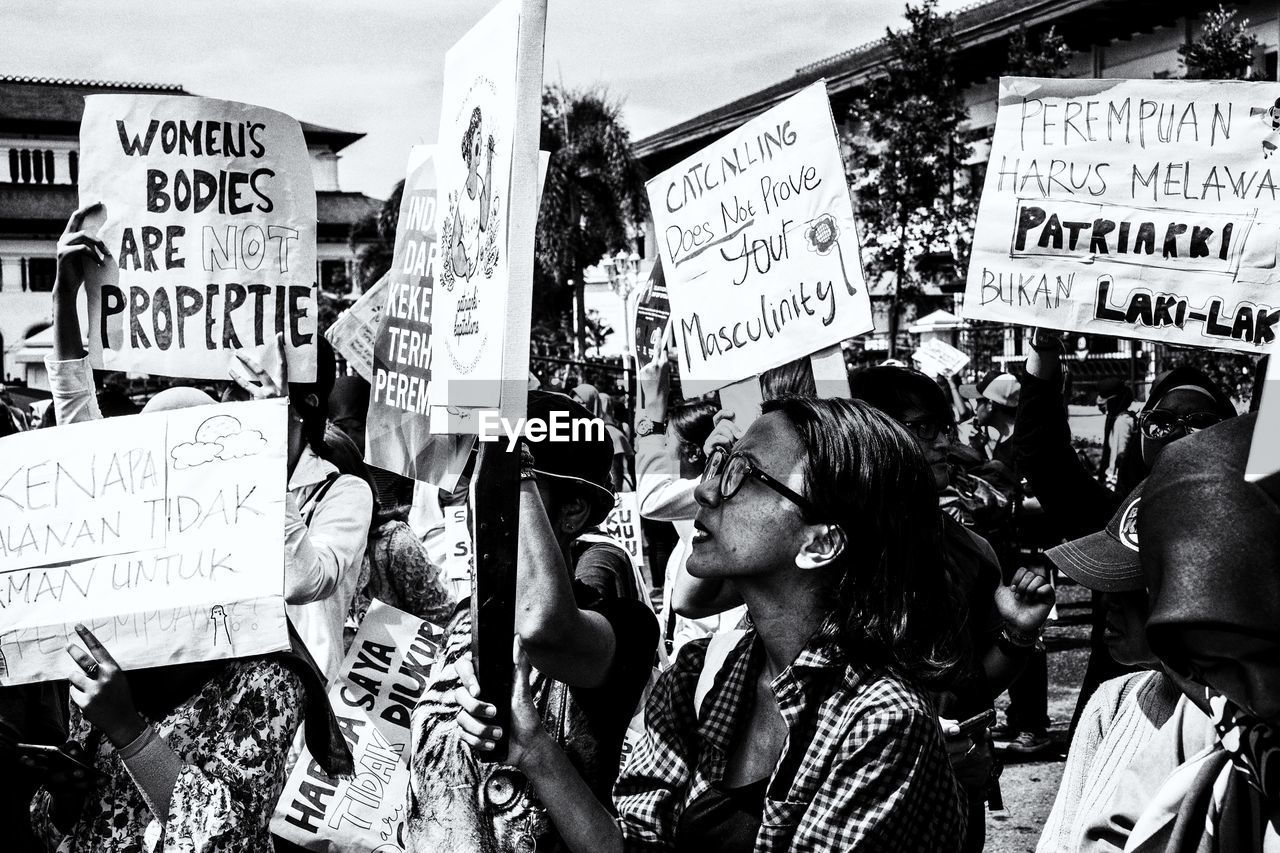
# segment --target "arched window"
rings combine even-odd
[[[69,172],[71,183],[76,184],[78,181],[78,151],[74,150],[70,151],[68,156],[69,164]]]
[[[19,182],[20,172],[20,167],[19,163],[20,157],[18,149],[14,148],[9,148],[9,159],[10,181],[14,183]]]
[[[41,151],[37,149],[32,152],[33,168],[33,177],[35,183],[44,183],[44,159]]]
[[[55,177],[55,163],[54,152],[51,150],[46,150],[43,152],[45,181],[49,183],[54,183]]]
[[[22,149],[20,155],[21,177],[22,182],[29,183],[31,179],[31,152],[27,149]]]

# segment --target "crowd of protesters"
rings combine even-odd
[[[326,697],[353,635],[375,598],[442,627],[448,637],[414,721],[407,803],[407,850],[981,851],[988,808],[1000,806],[998,740],[1012,753],[1037,754],[1048,748],[1046,626],[1064,579],[1091,590],[1095,621],[1061,786],[1039,841],[1038,851],[1280,851],[1280,508],[1242,476],[1255,426],[1208,376],[1184,366],[1158,378],[1136,414],[1133,389],[1114,381],[1097,385],[1097,406],[1105,421],[1102,462],[1090,471],[1072,444],[1061,339],[1038,329],[1025,367],[964,384],[891,363],[852,371],[845,393],[819,393],[803,359],[762,376],[759,411],[721,411],[715,398],[675,399],[666,353],[639,369],[634,409],[585,382],[529,391],[529,416],[603,420],[606,430],[564,443],[520,442],[519,547],[515,581],[515,684],[505,731],[493,702],[482,701],[468,641],[472,612],[466,591],[447,578],[440,545],[446,509],[467,503],[474,456],[454,490],[437,490],[365,464],[367,383],[341,375],[322,339],[315,382],[301,383],[242,355],[220,399],[288,399],[284,576],[291,649],[260,657],[126,671],[87,627],[67,647],[65,681],[0,688],[0,774],[13,783],[4,798],[12,849],[74,851],[251,851],[295,849],[269,832],[271,814],[303,742],[330,777],[351,772],[352,758]],[[0,434],[132,413],[95,386],[75,308],[87,265],[109,262],[108,248],[83,228],[84,208],[66,226],[53,293],[54,347],[47,364],[53,401],[38,419],[6,403],[0,410]],[[651,542],[648,578],[600,528],[620,491],[635,491]],[[175,386],[150,398],[142,413],[215,403],[205,391]],[[503,845],[493,841],[496,810],[475,807],[480,796],[521,810]],[[17,744],[57,745],[66,760],[41,765]],[[1004,726],[995,726],[994,706],[1004,690],[1011,696]],[[1028,538],[1051,545],[1043,562],[1029,556]],[[505,739],[504,777],[487,757]],[[669,551],[656,548],[660,529],[672,536]]]

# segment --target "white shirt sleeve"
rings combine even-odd
[[[674,521],[691,519],[696,515],[698,507],[694,498],[694,492],[699,480],[679,478],[678,441],[674,436],[647,435],[636,438],[637,493],[641,517],[659,521]]]
[[[305,523],[292,491],[286,494],[285,546],[286,554],[286,603],[303,604],[324,599],[335,590],[344,571],[359,571],[358,562],[364,551],[373,510],[373,500],[368,485],[357,477],[340,475],[316,506],[309,529]]]
[[[55,360],[50,356],[45,356],[45,361],[57,425],[63,425],[102,418],[98,404],[92,369],[87,356],[79,359]]]

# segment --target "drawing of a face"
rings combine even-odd
[[[467,177],[464,185],[468,198],[474,201],[479,194],[481,181],[479,173],[484,138],[482,113],[479,107],[475,107],[472,112],[470,123],[463,142],[463,156],[467,163],[468,169]]]
[[[217,619],[218,618],[225,618],[226,615],[223,606],[219,605],[215,605],[211,610],[211,618]]]

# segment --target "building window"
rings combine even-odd
[[[72,149],[68,154],[70,180],[72,184],[78,183],[78,151]]]
[[[20,155],[18,149],[14,148],[9,148],[9,161],[10,181],[16,184],[19,180],[20,172]]]
[[[24,183],[29,183],[31,179],[31,152],[27,149],[23,149],[20,154],[21,180]]]
[[[1264,59],[1265,79],[1273,81],[1278,80],[1277,75],[1278,71],[1277,64],[1277,60],[1278,56],[1277,51],[1269,51],[1265,53]]]
[[[53,183],[55,178],[55,164],[54,153],[51,149],[43,151],[45,181],[48,183]]]
[[[26,260],[27,282],[27,290],[34,292],[52,292],[56,271],[56,260],[49,258],[30,258]]]
[[[44,159],[40,150],[36,150],[32,152],[33,154],[33,161],[32,166],[34,183],[42,183],[44,180]]]

